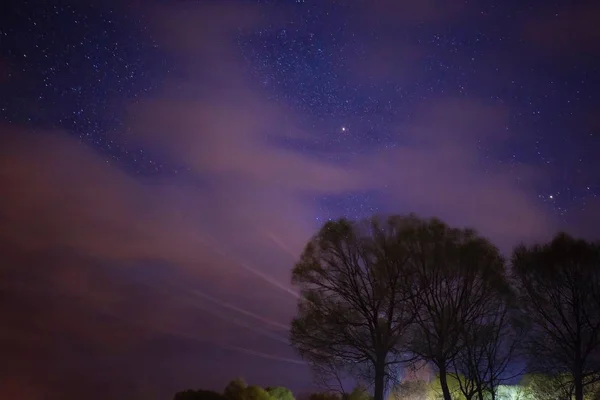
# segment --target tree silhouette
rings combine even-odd
[[[430,383],[422,380],[405,380],[396,385],[390,397],[390,399],[395,400],[430,400],[432,396],[432,389]]]
[[[331,392],[315,392],[317,393],[312,393],[310,394],[308,399],[311,400],[341,400],[341,396],[337,393]]]
[[[224,397],[228,400],[243,400],[243,394],[247,387],[245,382],[242,378],[238,378],[233,380],[225,387],[224,392]]]
[[[512,380],[521,374],[521,371],[507,374],[511,362],[526,332],[525,328],[522,323],[517,317],[516,303],[513,296],[509,296],[508,293],[497,293],[497,296],[489,301],[486,306],[486,316],[479,323],[467,326],[463,330],[461,350],[452,362],[452,374],[458,381],[460,389],[466,400],[471,400],[475,395],[480,400],[484,399],[486,393],[490,395],[490,400],[496,400],[499,386],[504,382]]]
[[[415,221],[410,232],[406,237],[411,259],[417,278],[418,284],[414,285],[413,307],[419,310],[416,320],[417,329],[411,348],[412,352],[433,365],[438,369],[442,394],[445,400],[453,400],[448,384],[448,371],[465,346],[465,334],[479,328],[489,316],[489,306],[506,287],[504,275],[504,262],[497,248],[472,230],[451,228],[435,218],[425,221]]]
[[[532,326],[529,344],[531,366],[541,372],[551,375],[557,375],[568,371],[572,377],[574,395],[576,400],[583,400],[585,387],[597,381],[600,370],[600,246],[560,233],[548,244],[528,247],[520,245],[513,253],[512,262],[515,280],[522,298],[522,304]]]
[[[207,390],[188,390],[176,393],[173,400],[225,400],[224,396],[219,393],[213,391]]]
[[[308,244],[293,271],[293,283],[300,286],[302,297],[298,305],[298,315],[292,322],[291,343],[299,351],[300,355],[314,366],[330,366],[335,369],[350,371],[355,377],[372,379],[374,383],[374,400],[383,400],[385,388],[394,366],[406,360],[406,353],[402,347],[408,328],[415,318],[416,311],[410,303],[412,279],[407,249],[403,244],[411,218],[391,217],[385,219],[374,218],[361,222],[353,222],[343,219],[333,222],[328,222]]]

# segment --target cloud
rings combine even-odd
[[[531,167],[504,165],[496,160],[485,157],[487,146],[497,148],[510,137],[505,127],[510,112],[505,106],[487,105],[476,99],[441,98],[424,104],[409,121],[397,128],[401,145],[385,151],[373,163],[378,182],[389,194],[389,204],[400,212],[404,210],[427,216],[437,216],[454,225],[474,227],[498,244],[505,251],[519,241],[540,240],[553,233],[554,223],[538,204],[532,187],[543,177],[542,172]]]
[[[167,336],[187,343],[184,353],[194,346],[214,355],[219,344],[229,346],[230,355],[257,351],[283,359],[293,357],[291,349],[242,324],[269,329],[251,314],[285,325],[294,313],[296,300],[289,288],[290,271],[304,244],[315,231],[320,198],[363,192],[377,193],[390,212],[436,215],[453,224],[473,226],[506,248],[518,241],[541,238],[554,227],[534,201],[539,171],[526,167],[513,168],[482,157],[481,146],[502,146],[502,141],[512,139],[503,127],[512,110],[475,99],[442,98],[423,100],[409,118],[394,123],[399,145],[393,148],[376,148],[360,155],[336,149],[336,156],[345,159],[343,164],[326,151],[313,155],[282,142],[318,143],[324,132],[306,129],[312,117],[281,101],[271,101],[247,72],[235,38],[243,31],[264,24],[286,24],[279,12],[243,3],[241,8],[215,1],[150,9],[155,23],[152,29],[162,49],[179,60],[179,68],[154,95],[128,105],[123,130],[116,138],[160,152],[167,158],[190,169],[179,177],[144,178],[126,173],[116,161],[107,162],[103,156],[64,132],[45,131],[29,132],[23,127],[0,126],[0,238],[13,260],[2,268],[11,277],[2,288],[16,308],[6,307],[3,318],[14,323],[15,329],[4,336],[2,349],[18,343],[13,359],[34,344],[45,349],[45,367],[66,347],[62,336],[91,351],[90,361],[103,365],[103,353],[120,354],[130,362],[146,350],[159,365],[165,354],[156,355]],[[435,2],[398,6],[391,2],[376,2],[374,7],[391,7],[395,14],[372,13],[386,19],[440,21],[441,15]],[[365,59],[375,72],[367,74],[384,77],[393,74],[396,65],[378,70],[391,50],[388,43]],[[173,375],[211,370],[213,360],[196,359],[180,366],[172,348]],[[303,373],[302,366],[294,365],[288,381]],[[68,362],[58,370],[67,374],[75,367]],[[220,308],[205,297],[234,305]],[[246,373],[260,374],[260,368],[247,368]],[[194,296],[193,290],[200,290],[208,296]],[[36,304],[26,301],[35,292]],[[236,314],[235,306],[246,311]]]

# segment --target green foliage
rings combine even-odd
[[[406,380],[395,386],[390,393],[389,400],[431,400],[433,397],[432,388],[430,383],[422,380]]]
[[[311,393],[309,396],[309,400],[341,400],[341,396],[339,394],[331,392],[314,392],[316,393]]]
[[[242,393],[241,400],[271,400],[271,396],[267,392],[266,390],[258,386],[252,385],[245,388]]]
[[[463,400],[466,398],[461,391],[459,381],[457,377],[452,375],[447,375],[447,382],[450,395],[452,400]],[[444,399],[442,386],[440,381],[440,377],[438,374],[430,384],[430,400],[440,400]]]
[[[267,387],[266,390],[273,400],[295,400],[293,393],[287,388],[283,387]]]
[[[243,396],[245,389],[246,391],[247,386],[245,382],[242,378],[238,378],[233,380],[225,387],[224,392],[224,397],[228,400],[244,400]]]
[[[522,387],[527,399],[538,400],[572,399],[572,378],[566,374],[552,376],[540,374],[527,374],[522,379],[519,385]]]
[[[360,386],[355,387],[352,392],[349,393],[344,396],[344,400],[372,400],[372,397],[368,390],[363,386],[358,385]]]

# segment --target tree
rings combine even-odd
[[[497,392],[497,398],[503,400],[536,400],[534,397],[530,396],[526,388],[520,385],[504,385],[498,385]]]
[[[315,367],[327,366],[335,370],[350,371],[357,379],[366,378],[374,380],[374,400],[383,400],[385,388],[395,366],[406,361],[406,353],[402,346],[406,341],[407,330],[415,317],[415,311],[410,301],[412,281],[407,250],[404,244],[408,218],[400,217],[390,217],[384,220],[376,218],[361,222],[353,222],[343,219],[325,224],[307,245],[293,271],[292,282],[300,287],[302,296],[298,304],[298,316],[292,321],[291,342],[302,357]]]
[[[467,326],[463,329],[461,350],[452,362],[452,373],[458,381],[460,389],[467,400],[471,399],[476,395],[479,400],[483,400],[486,392],[490,394],[491,400],[496,400],[499,386],[504,382],[512,380],[522,373],[514,371],[507,373],[516,351],[525,334],[525,328],[517,317],[516,305],[512,293],[508,292],[504,295],[498,293],[496,297],[490,300],[485,307],[487,309],[485,318],[478,323]]]
[[[243,390],[242,395],[242,400],[270,400],[272,399],[265,389],[261,387],[253,385],[250,385]]]
[[[513,253],[512,260],[514,279],[521,295],[523,308],[532,326],[528,343],[531,367],[537,371],[552,375],[557,375],[569,371],[572,377],[575,400],[583,400],[586,387],[597,381],[600,370],[600,246],[560,233],[550,243],[528,247],[520,245]]]
[[[430,400],[433,394],[431,385],[429,383],[422,380],[406,380],[401,382],[395,386],[390,397],[390,400]]]
[[[339,394],[332,392],[318,392],[314,393],[309,394],[309,400],[341,400],[341,396]]]
[[[176,393],[173,400],[225,400],[224,396],[219,393],[213,391],[207,390],[188,390]]]
[[[358,385],[349,393],[344,396],[343,395],[343,400],[371,400],[371,397],[368,391],[364,386]]]
[[[466,336],[482,325],[490,315],[489,305],[506,289],[504,262],[497,248],[487,240],[477,235],[473,230],[451,228],[437,219],[414,221],[411,234],[406,235],[411,259],[418,283],[413,286],[415,295],[411,298],[414,308],[419,310],[415,321],[417,327],[411,347],[412,352],[438,368],[441,391],[445,400],[452,400],[452,396],[448,383],[448,372],[466,344]]]
[[[224,397],[228,400],[243,400],[243,394],[247,387],[245,382],[242,378],[238,378],[233,380],[225,387],[224,392]]]
[[[573,392],[572,377],[562,374],[552,376],[540,374],[528,374],[524,376],[519,385],[522,389],[524,393],[523,397],[528,400],[571,400],[573,396]]]
[[[460,387],[459,381],[456,377],[452,375],[448,375],[446,378],[446,382],[449,393],[452,400],[463,400],[465,399]],[[441,375],[437,375],[433,381],[430,384],[429,400],[440,400],[445,398],[444,388],[443,390]]]
[[[293,393],[287,388],[283,387],[267,387],[266,390],[273,400],[295,400]]]

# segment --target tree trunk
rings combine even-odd
[[[575,400],[583,400],[583,386],[581,369],[578,365],[575,369],[573,376],[574,382]]]
[[[385,358],[381,359],[377,358],[375,365],[375,371],[374,394],[374,400],[384,400],[385,384]]]
[[[439,364],[439,374],[440,384],[442,391],[444,400],[452,400],[451,394],[449,390],[447,379],[447,374],[445,362]]]

